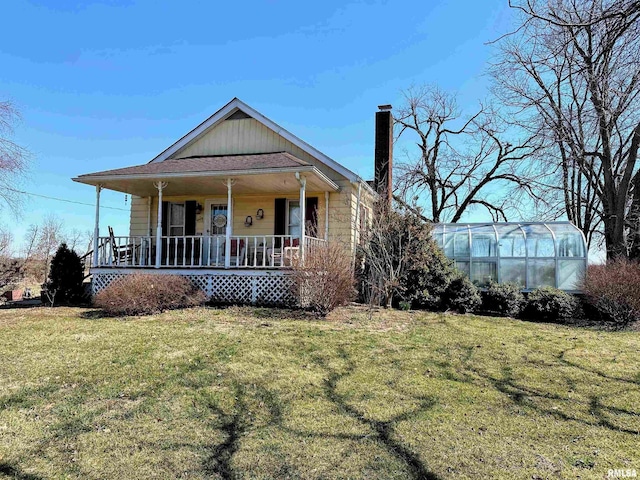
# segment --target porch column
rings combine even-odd
[[[325,230],[324,237],[325,241],[328,241],[329,225],[329,192],[325,190]]]
[[[231,264],[231,247],[232,225],[233,220],[232,189],[233,181],[230,177],[226,180],[227,190],[227,221],[225,233],[225,267],[226,269],[230,268]],[[237,248],[237,253],[239,253],[239,249],[240,245],[238,243]]]
[[[167,184],[166,182],[154,182],[154,186],[158,189],[158,203],[157,216],[156,241],[156,249],[155,268],[161,268],[162,248],[162,215],[163,217],[162,209],[162,205],[163,189],[166,188]]]
[[[300,184],[300,222],[301,226],[300,243],[299,247],[300,251],[300,259],[302,263],[304,263],[305,255],[305,246],[306,224],[306,178],[301,176],[297,172],[296,176]]]
[[[93,240],[93,253],[92,266],[95,267],[100,266],[98,265],[99,259],[99,222],[100,200],[100,195],[102,187],[101,185],[96,185],[96,199],[95,220]]]

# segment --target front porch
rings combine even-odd
[[[326,240],[304,235],[301,244],[299,236],[289,235],[229,235],[211,235],[165,236],[156,237],[148,236],[113,236],[99,237],[97,250],[93,264],[93,268],[117,268],[140,269],[148,268],[173,269],[223,268],[228,269],[281,269],[290,267],[293,262],[301,259],[301,251],[308,251],[326,245]]]
[[[317,169],[288,154],[257,154],[242,156],[221,156],[175,160],[80,176],[75,180],[95,186],[96,192],[96,211],[94,231],[94,248],[91,260],[92,290],[94,295],[119,276],[137,272],[186,275],[210,297],[225,302],[250,303],[280,303],[290,295],[289,270],[295,262],[304,263],[307,253],[326,244],[329,233],[329,197],[341,190],[338,185]],[[133,195],[129,235],[118,235],[109,227],[108,235],[100,234],[100,195],[104,188]],[[270,163],[268,168],[261,168],[260,162]]]

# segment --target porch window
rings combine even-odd
[[[169,236],[184,236],[185,226],[185,202],[169,202],[168,204]]]
[[[288,213],[287,222],[287,228],[288,234],[295,238],[300,238],[301,234],[300,207],[300,202],[298,201],[289,200],[288,203],[287,215]]]

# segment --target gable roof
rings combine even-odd
[[[275,153],[206,156],[188,157],[173,159],[169,159],[159,162],[152,162],[141,165],[103,171],[79,176],[78,178],[89,177],[129,175],[146,175],[157,174],[207,172],[225,172],[287,168],[293,168],[302,166],[307,167],[312,165],[287,152],[274,152]]]
[[[351,182],[361,182],[373,191],[369,185],[356,174],[302,140],[260,113],[236,97],[203,122],[181,138],[149,162],[150,163],[164,162],[180,150],[188,145],[210,129],[239,111],[243,112],[262,124],[330,168],[337,172],[346,178]]]

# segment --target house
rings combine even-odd
[[[290,264],[295,257],[304,260],[307,253],[333,239],[342,241],[355,253],[360,228],[369,220],[374,201],[391,181],[392,124],[390,106],[382,106],[376,114],[376,177],[372,186],[353,172],[278,125],[239,99],[235,98],[146,164],[80,175],[74,181],[94,186],[96,190],[96,213],[91,271],[93,293],[97,293],[116,278],[137,272],[185,275],[213,299],[224,302],[279,304],[290,300]],[[132,198],[129,232],[99,232],[100,193],[103,188],[130,194]]]

